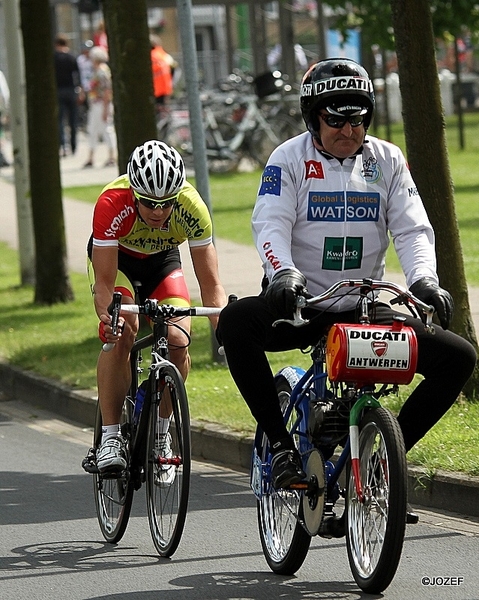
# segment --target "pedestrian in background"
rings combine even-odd
[[[94,46],[98,46],[103,48],[108,52],[108,41],[104,22],[100,21],[96,30],[93,35],[93,40]]]
[[[4,120],[6,120],[9,108],[10,102],[10,93],[8,85],[4,74],[0,69],[0,167],[5,167],[9,166],[9,163],[5,157],[3,153],[2,146],[4,130],[3,128]]]
[[[58,115],[59,123],[60,148],[62,156],[67,156],[66,139],[64,128],[65,121],[68,123],[70,135],[70,150],[73,155],[76,151],[76,141],[78,110],[78,97],[82,92],[79,67],[75,56],[70,52],[67,39],[64,35],[59,34],[55,40],[54,62],[57,90],[59,113]]]
[[[150,35],[151,57],[153,81],[154,93],[155,99],[157,106],[164,106],[168,101],[173,92],[173,77],[174,71],[177,66],[175,59],[167,52],[163,49],[161,39],[156,35]]]
[[[99,46],[95,46],[90,51],[89,55],[93,65],[93,70],[90,82],[88,97],[89,107],[87,125],[89,140],[89,157],[83,168],[93,167],[94,152],[100,140],[106,143],[108,150],[108,159],[104,166],[111,166],[116,165],[114,155],[115,135],[114,131],[113,120],[112,87],[111,74],[110,69],[107,63],[108,59],[108,55],[105,49]]]
[[[89,54],[94,44],[92,40],[85,40],[82,45],[82,49],[80,55],[77,57],[77,61],[80,73],[82,92],[78,99],[78,122],[79,128],[86,128],[88,109],[88,94],[90,87],[90,82],[93,72],[93,64]]]

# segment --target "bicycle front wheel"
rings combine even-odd
[[[350,466],[348,479],[346,499],[346,535],[349,564],[356,583],[366,593],[381,593],[391,582],[397,569],[401,555],[405,532],[407,501],[407,469],[403,437],[398,422],[390,412],[383,408],[368,410],[361,422],[359,438],[359,467],[363,488],[363,499],[358,498]]]
[[[257,504],[257,510],[260,538],[266,561],[273,572],[284,575],[292,575],[301,567],[309,549],[311,538],[301,523],[303,519],[302,493],[296,490],[282,489],[275,490],[271,484],[269,475],[271,469],[266,469],[267,475],[263,476],[261,497]],[[284,414],[290,402],[291,392],[291,385],[282,377],[277,384],[277,388],[281,409]],[[259,454],[263,465],[268,465],[270,460],[270,452],[268,438],[263,435]]]
[[[94,494],[97,517],[102,535],[108,543],[118,543],[124,535],[128,522],[132,504],[134,488],[133,483],[130,478],[130,471],[129,466],[120,476],[113,478],[104,477],[98,472],[93,474]],[[130,433],[132,410],[131,401],[127,396],[122,415],[122,432],[127,444],[127,450],[128,462],[130,455]],[[100,448],[101,440],[102,419],[99,404],[98,403],[96,414],[94,434],[94,449]]]
[[[185,387],[182,377],[172,364],[160,370],[158,378],[152,377],[152,401],[149,419],[147,447],[147,475],[146,484],[148,517],[152,538],[156,549],[161,556],[169,557],[175,552],[180,541],[186,519],[189,491],[191,467],[190,419]]]

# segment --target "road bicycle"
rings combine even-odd
[[[300,568],[307,554],[312,536],[328,538],[345,536],[349,563],[355,581],[362,590],[369,593],[380,593],[389,585],[395,574],[401,555],[405,531],[407,508],[407,468],[403,437],[397,420],[389,410],[381,406],[379,398],[391,393],[397,393],[399,385],[409,383],[414,376],[417,362],[417,339],[413,329],[405,325],[403,316],[397,316],[391,325],[374,325],[368,313],[381,290],[394,296],[389,303],[404,305],[416,318],[421,318],[427,331],[433,333],[432,317],[435,310],[422,302],[405,289],[391,282],[363,279],[340,281],[321,295],[308,299],[299,296],[293,320],[281,320],[298,327],[308,322],[302,315],[303,308],[329,306],[344,294],[355,293],[358,297],[358,324],[335,323],[311,350],[312,364],[308,370],[288,365],[274,376],[285,422],[301,456],[307,480],[283,489],[274,489],[271,482],[271,454],[268,440],[260,428],[256,430],[251,469],[251,487],[257,499],[258,526],[263,552],[272,572],[291,575]],[[337,514],[340,498],[344,498],[344,510],[341,516]],[[340,475],[346,484],[340,488]]]
[[[156,549],[161,556],[168,557],[174,553],[180,541],[186,518],[189,493],[191,461],[190,423],[187,395],[182,377],[176,366],[169,360],[168,345],[168,327],[180,327],[181,317],[218,315],[221,309],[210,307],[180,307],[160,304],[154,299],[147,300],[142,304],[121,304],[121,293],[115,292],[111,309],[113,330],[117,327],[120,312],[145,315],[152,324],[152,332],[135,341],[130,355],[131,385],[123,405],[121,433],[126,442],[127,467],[121,474],[101,474],[96,466],[96,452],[101,442],[102,417],[98,405],[94,430],[93,445],[83,462],[83,469],[93,474],[96,511],[100,529],[107,542],[116,543],[122,539],[128,523],[134,492],[146,482],[147,511],[151,535]],[[145,369],[142,364],[142,351],[150,348],[150,361]],[[111,345],[105,344],[104,350],[111,350]],[[169,427],[165,432],[165,425],[169,420]]]

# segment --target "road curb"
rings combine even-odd
[[[57,416],[87,427],[93,427],[94,423],[97,399],[91,390],[74,390],[65,385],[0,361],[0,401],[20,400],[49,411]],[[408,475],[409,501],[412,505],[448,511],[472,517],[479,517],[479,477],[470,477],[457,473],[440,471],[431,476],[421,469],[410,466]],[[253,439],[233,432],[226,432],[218,425],[196,421],[192,421],[192,453],[195,458],[202,459],[236,468],[249,470],[252,443]]]

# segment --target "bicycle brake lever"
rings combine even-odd
[[[297,306],[294,314],[293,319],[279,319],[273,322],[272,326],[275,327],[281,323],[287,323],[296,327],[304,326],[309,323],[309,319],[304,319],[301,314],[301,307]]]
[[[423,311],[426,316],[426,322],[424,325],[426,332],[431,334],[435,334],[435,330],[434,325],[432,321],[435,310],[433,306],[429,304],[428,310],[424,309]]]
[[[119,292],[114,292],[112,302],[108,308],[108,312],[110,313],[112,318],[111,320],[112,334],[117,336],[118,330],[118,324],[120,315],[122,294]],[[103,351],[107,352],[113,349],[115,345],[114,343],[106,343],[102,346]]]

